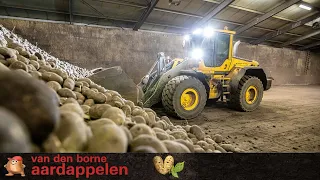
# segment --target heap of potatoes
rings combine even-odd
[[[68,73],[68,75],[74,78],[81,78],[90,76],[94,73],[84,68],[81,68],[77,66],[75,66],[69,63],[64,61],[60,61],[60,60],[52,56],[38,47],[29,42],[28,40],[24,39],[11,31],[10,31],[1,25],[0,26],[0,46],[6,46],[7,44],[7,40],[9,45],[13,45],[15,44],[11,42],[19,43],[19,44],[25,51],[22,53],[28,53],[33,54],[38,56],[42,56],[42,58],[49,62],[50,62],[54,63],[57,68],[64,70]],[[19,47],[17,50],[21,50]],[[11,47],[14,48],[16,47]],[[22,55],[24,54],[19,54]]]
[[[197,125],[174,126],[167,116],[159,117],[151,108],[143,108],[136,105],[131,101],[123,99],[118,92],[106,89],[94,83],[88,78],[75,78],[71,76],[64,70],[57,67],[55,61],[48,61],[39,53],[33,53],[20,44],[7,37],[1,40],[0,55],[0,120],[0,141],[0,152],[99,152],[116,153],[135,152],[158,153],[214,153],[241,152],[238,148],[224,142],[221,135],[209,136]]]

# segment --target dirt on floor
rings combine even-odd
[[[229,109],[225,103],[219,102],[215,104],[207,105],[205,109],[200,116],[192,120],[188,120],[188,125],[196,124],[205,129],[206,133],[210,135],[221,134],[226,140],[247,152],[320,152],[320,86],[275,86],[264,93],[264,97],[260,106],[255,112],[240,112]],[[183,120],[174,120],[174,124],[186,124],[187,122]],[[164,115],[162,108],[156,108],[157,113]]]

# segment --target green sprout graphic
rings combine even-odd
[[[179,178],[178,173],[179,172],[181,172],[184,168],[184,162],[180,162],[178,163],[174,166],[171,168],[171,173],[173,177],[178,178]]]

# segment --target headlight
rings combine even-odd
[[[198,48],[197,48],[193,50],[192,53],[192,57],[193,59],[197,59],[198,60],[203,58],[203,54],[204,54],[202,49]]]
[[[204,29],[203,35],[207,38],[209,38],[213,36],[214,32],[213,28],[209,27],[208,27]]]

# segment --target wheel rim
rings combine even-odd
[[[251,104],[252,104],[256,101],[257,97],[257,92],[258,94],[257,88],[254,86],[248,86],[250,87],[246,90],[245,97],[246,103]]]
[[[185,90],[184,91],[181,96],[180,101],[181,105],[185,110],[190,111],[194,109],[198,106],[199,102],[199,96],[198,92],[194,89],[193,88],[189,88]]]

